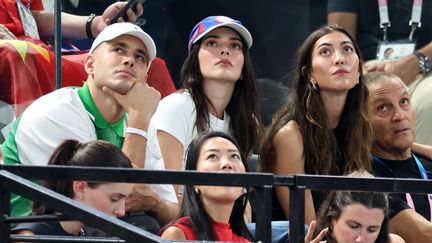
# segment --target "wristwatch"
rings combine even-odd
[[[94,39],[94,35],[93,37],[91,26],[92,28],[92,23],[94,19],[97,16],[94,14],[90,14],[87,19],[85,27],[86,27],[86,33],[88,38],[90,39]]]
[[[432,66],[430,62],[428,57],[422,53],[417,51],[413,53],[419,60],[419,65],[420,71],[422,74],[426,74],[432,71]]]

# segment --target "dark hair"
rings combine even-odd
[[[383,211],[384,217],[376,243],[385,243],[389,242],[388,220],[388,198],[386,193],[380,192],[363,192],[341,191],[332,191],[321,206],[317,216],[317,226],[314,233],[314,238],[318,235],[322,229],[331,226],[331,219],[333,218],[337,220],[339,219],[345,207],[355,204],[359,204],[364,206],[369,209],[380,209]],[[331,231],[330,229],[327,235],[329,242],[335,242]]]
[[[305,172],[313,174],[329,174],[333,169],[337,169],[340,174],[347,174],[355,170],[371,170],[370,148],[372,139],[372,129],[368,119],[368,91],[363,81],[362,66],[359,62],[359,83],[348,91],[347,97],[340,121],[334,133],[327,126],[327,116],[321,95],[313,89],[309,79],[312,68],[312,53],[316,42],[322,37],[334,32],[344,33],[352,42],[356,53],[361,58],[360,52],[356,43],[346,30],[336,26],[323,26],[309,35],[297,52],[295,68],[292,74],[293,94],[288,104],[277,113],[261,145],[260,152],[260,161],[261,171],[272,172],[277,155],[273,142],[274,135],[291,120],[295,120],[299,126],[303,141],[305,164]],[[345,161],[345,165],[336,165],[338,161]]]
[[[189,217],[192,225],[187,225],[195,230],[198,240],[216,240],[216,234],[214,231],[213,220],[205,209],[200,198],[199,194],[195,192],[193,184],[185,186],[184,196],[180,211],[180,217]],[[185,170],[196,170],[201,149],[203,144],[209,139],[217,137],[223,138],[228,140],[234,144],[239,149],[237,142],[231,137],[223,132],[215,131],[211,131],[202,133],[191,142],[187,151],[186,165]],[[252,240],[252,236],[246,226],[244,219],[244,214],[247,201],[247,193],[239,197],[234,204],[229,221],[232,231],[238,235],[248,239]],[[242,161],[247,171],[248,171],[247,164],[244,156],[240,153]]]
[[[260,125],[260,118],[257,87],[257,82],[254,75],[249,50],[242,38],[243,46],[244,63],[242,73],[242,77],[236,82],[234,90],[226,109],[227,114],[230,115],[230,131],[233,136],[238,142],[242,152],[244,152],[246,157],[251,153],[259,138],[261,130]],[[195,104],[197,117],[195,125],[197,128],[198,133],[205,131],[209,125],[209,110],[207,104],[213,106],[203,90],[203,78],[201,72],[198,58],[198,54],[203,38],[202,38],[194,44],[189,55],[186,59],[181,70],[181,80],[183,80],[183,86],[190,94]]]
[[[80,166],[103,167],[109,167],[132,168],[132,164],[128,157],[118,148],[106,141],[98,140],[82,143],[76,140],[66,140],[58,146],[49,159],[48,165],[67,166]],[[72,198],[74,194],[72,186],[72,181],[61,180],[55,181],[51,180],[49,181],[44,181],[43,184],[47,188],[71,198]],[[55,212],[51,209],[49,209],[44,206],[34,202],[33,209],[33,214],[50,214]],[[95,188],[104,183],[98,182],[86,182],[90,188]]]

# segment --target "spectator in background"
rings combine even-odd
[[[414,140],[416,135],[415,116],[408,89],[400,78],[394,74],[379,72],[374,72],[365,75],[365,82],[370,92],[369,103],[369,113],[374,135],[372,151],[373,157],[373,167],[375,176],[383,177],[402,178],[429,179],[431,174],[432,166],[431,162],[413,153],[412,149]],[[432,238],[431,195],[412,194],[408,193],[404,194],[392,194],[390,198],[390,220],[389,224],[391,233],[398,234],[408,242],[431,242]],[[418,149],[419,145],[414,145]]]
[[[125,215],[125,199],[132,191],[133,184],[121,183],[108,183],[77,181],[63,181],[47,181],[43,183],[45,187],[63,195],[78,201],[112,216],[121,217]],[[56,149],[49,160],[48,165],[69,166],[108,167],[127,168],[132,168],[132,164],[125,154],[118,148],[112,144],[105,141],[96,140],[85,143],[81,143],[76,140],[66,140]],[[12,230],[12,233],[23,235],[52,235],[69,236],[86,235],[84,229],[84,223],[77,221],[51,221],[49,222],[38,222],[24,223],[20,224]],[[33,205],[33,215],[56,214],[55,210],[46,207],[39,203]]]
[[[250,242],[252,237],[247,228],[244,219],[244,214],[247,202],[247,195],[241,187],[233,187],[186,185],[185,192],[181,208],[180,218],[174,223],[165,228],[162,234],[162,238],[169,240],[196,240],[213,241],[236,242]],[[245,158],[240,151],[240,146],[236,143],[234,139],[222,132],[214,131],[200,134],[191,141],[188,149],[185,169],[189,170],[205,172],[232,172],[239,173],[247,171],[247,166]]]
[[[432,125],[432,98],[430,94],[432,90],[431,62],[432,58],[432,11],[432,0],[416,1],[394,1],[358,0],[328,0],[328,24],[337,24],[345,29],[357,39],[365,61],[377,59],[377,53],[380,47],[384,48],[390,44],[394,47],[408,44],[412,48],[412,52],[402,55],[399,59],[390,61],[377,61],[364,63],[368,72],[381,71],[392,73],[400,77],[409,88],[412,99],[412,104],[416,114],[417,143],[432,145]],[[404,48],[394,48],[393,57],[398,56],[396,50],[404,50]],[[387,13],[387,19],[385,14],[381,18],[379,8],[382,9],[382,13]],[[412,41],[407,41],[411,35]],[[384,23],[385,28],[379,27]]]
[[[245,157],[250,155],[259,138],[260,131],[257,89],[257,83],[253,72],[248,49],[252,46],[252,38],[249,32],[239,21],[223,16],[211,16],[204,19],[193,28],[190,34],[188,50],[189,54],[182,68],[182,77],[184,89],[163,99],[150,123],[149,134],[145,166],[149,169],[154,169],[163,166],[167,169],[183,170],[185,166],[185,160],[186,150],[191,140],[204,131],[212,130],[223,131],[233,136],[238,142]],[[175,190],[181,194],[178,189]]]
[[[294,73],[292,80],[294,94],[289,103],[276,114],[260,148],[260,161],[261,171],[274,173],[278,175],[301,174],[340,175],[348,174],[354,171],[371,171],[370,147],[372,136],[368,116],[367,104],[368,92],[363,82],[362,67],[360,63],[358,47],[355,42],[345,30],[334,26],[323,26],[309,35],[298,50]],[[289,195],[288,188],[280,187],[273,190],[273,220],[287,220],[289,216]],[[325,198],[325,193],[318,191],[311,192],[307,189],[305,197],[305,220],[308,225],[315,217],[315,213]]]
[[[148,85],[154,88],[160,92],[162,98],[172,93],[176,90],[169,71],[164,60],[158,57],[156,57],[153,61],[148,73],[148,79],[147,81]],[[118,1],[116,0],[83,0],[79,1],[69,0],[63,0],[63,10],[64,12],[76,15],[85,15],[87,16],[93,13],[100,16],[108,6]],[[162,0],[158,1],[149,1],[142,4],[146,10],[144,14],[138,17],[135,24],[140,26],[144,30],[155,40],[156,45],[158,48],[158,56],[161,56],[161,50],[162,42],[155,39],[155,34],[149,31],[148,24],[141,24],[148,15],[152,16],[156,15],[155,11],[160,10],[153,5],[158,5]],[[82,50],[89,49],[93,40],[91,39],[86,39],[82,40],[77,40],[72,44],[80,45]],[[156,25],[153,31],[159,34],[159,31],[163,32],[163,26]],[[79,86],[82,84],[80,83],[71,83],[68,85]],[[154,30],[160,26],[161,30]],[[160,36],[159,38],[164,38],[164,36]]]
[[[151,118],[160,100],[160,95],[157,91],[146,84],[147,70],[156,54],[156,48],[151,37],[134,24],[128,23],[116,23],[105,28],[98,36],[93,43],[90,53],[86,59],[85,66],[88,76],[86,83],[81,88],[63,88],[43,96],[31,104],[14,123],[7,139],[2,145],[3,158],[6,164],[45,165],[56,146],[66,139],[75,139],[81,142],[86,142],[98,139],[108,141],[123,150],[136,167],[143,168],[144,164],[146,144],[146,131]],[[146,187],[147,191],[150,195],[146,198],[145,205],[154,205],[147,211],[156,211],[162,214],[178,214],[178,206],[161,198],[152,190]],[[20,215],[28,215],[30,211],[30,202],[16,195],[11,198],[11,214],[15,216]],[[161,185],[160,190],[170,191],[175,196],[172,186]]]
[[[1,83],[0,90],[0,100],[10,104],[15,104],[15,111],[16,117],[35,99],[53,90],[55,86],[55,62],[53,48],[45,43],[45,39],[54,33],[54,12],[43,10],[42,0],[0,0],[0,64],[3,68],[0,74]],[[118,2],[109,6],[101,16],[79,16],[62,13],[62,37],[69,39],[95,38],[108,24],[110,20],[127,2]],[[62,60],[62,86],[76,85],[81,86],[86,77],[86,73],[83,64],[87,54],[78,55],[63,55]],[[130,21],[132,22],[143,13],[143,8],[140,3],[135,14],[132,10],[127,12]],[[18,9],[24,11],[25,15],[21,16]]]
[[[405,242],[399,237],[389,235],[388,226],[388,203],[387,194],[380,192],[361,192],[339,191],[332,191],[322,205],[318,213],[316,227],[311,227],[310,231],[315,228],[314,236],[318,236],[323,229],[327,228],[327,233],[325,238],[326,242],[337,242],[341,243],[348,242],[382,243],[395,242]]]

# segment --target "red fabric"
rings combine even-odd
[[[237,235],[233,232],[232,231],[229,224],[220,223],[218,222],[214,222],[214,225],[217,239],[215,240],[217,241],[228,242],[250,242],[250,241],[242,237]],[[175,223],[171,225],[179,228],[184,232],[186,240],[197,240],[197,237],[195,232],[190,225],[191,225],[190,219],[187,217],[183,217],[179,219],[178,219]]]
[[[15,36],[19,37],[25,34],[24,32],[22,24],[20,20],[19,14],[18,12],[16,0],[0,0],[0,23],[6,26]],[[42,0],[30,0],[30,10],[44,10]],[[27,4],[27,0],[20,0],[26,6]]]
[[[167,67],[165,62],[163,59],[156,57],[153,61],[148,72],[148,79],[147,81],[148,85],[154,88],[160,92],[162,98],[176,91],[173,81]]]
[[[19,40],[0,40],[0,100],[10,104],[14,104],[14,110],[16,117],[34,100],[43,95],[54,90],[55,86],[55,55],[51,46],[45,45],[42,41],[36,40],[24,35],[23,29],[16,4],[16,0],[0,0],[0,24],[4,25],[13,33],[17,36]],[[62,86],[81,86],[87,78],[87,74],[84,68],[84,63],[87,54],[62,55]],[[163,97],[175,91],[175,87],[165,63],[162,59],[156,58],[153,62],[149,71],[148,84],[158,90]],[[30,0],[31,6],[31,10],[43,10],[42,0]],[[37,46],[42,47],[46,52],[38,50]],[[21,0],[25,6],[28,0]],[[40,53],[46,53],[45,57]],[[26,45],[24,41],[29,41]]]
[[[34,100],[43,95],[54,90],[55,86],[55,56],[50,47],[43,44],[39,41],[0,40],[0,65],[1,69],[0,74],[0,100],[10,104],[14,104],[14,110],[16,117]],[[84,80],[88,79],[84,67],[84,62],[87,55],[88,54],[65,55],[62,56],[62,86],[82,86]],[[157,57],[153,62],[150,68],[148,81],[149,85],[160,91],[162,98],[176,90],[164,61]]]
[[[0,76],[0,100],[10,104],[14,104],[15,115],[19,115],[32,101],[45,94],[54,90],[55,86],[55,62],[54,53],[50,51],[48,46],[42,45],[37,41],[38,45],[28,41],[14,40],[4,40],[0,42],[0,65],[1,69]],[[64,84],[75,83],[77,79],[81,81],[86,79],[87,75],[84,69],[82,60],[84,60],[86,54],[81,54],[76,57],[66,56],[62,57],[62,75]]]
[[[160,92],[162,98],[176,91],[175,87],[170,74],[163,59],[156,57],[153,61],[148,72],[148,79],[147,81],[148,85],[154,88]],[[70,79],[64,80],[62,84],[64,86],[82,86],[82,80],[84,80],[88,77],[83,78],[85,79]],[[87,53],[82,55],[71,55],[63,56],[63,58],[68,58],[70,62],[72,60],[84,63]],[[68,71],[63,68],[63,72]],[[71,74],[74,72],[70,72]]]

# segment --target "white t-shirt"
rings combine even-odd
[[[163,159],[157,137],[157,131],[160,130],[168,133],[176,138],[183,146],[183,160],[181,168],[184,170],[185,164],[186,151],[192,139],[196,137],[198,133],[195,125],[196,119],[196,112],[195,105],[190,95],[186,90],[180,93],[174,93],[162,99],[159,104],[157,109],[150,122],[148,130],[148,137],[146,153],[145,169],[150,169],[159,170],[165,168]],[[226,133],[230,133],[229,129],[230,123],[230,118],[228,114],[224,113],[224,120],[221,120],[209,113],[210,125],[209,130],[216,131],[221,131]]]
[[[23,165],[47,165],[49,158],[58,145],[66,139],[75,139],[81,142],[86,142],[96,140],[96,135],[95,128],[91,119],[91,115],[85,108],[77,93],[78,89],[66,88],[62,88],[41,97],[33,102],[22,115],[19,125],[15,135],[15,141],[18,149],[18,153],[20,161]]]
[[[78,94],[78,89],[66,88],[62,88],[41,97],[32,103],[23,114],[16,129],[15,140],[16,145],[20,162],[25,165],[47,165],[49,158],[60,143],[67,139],[74,139],[84,143],[85,142],[92,141],[97,139],[96,130],[93,123],[94,117],[85,107]],[[178,203],[178,201],[172,185],[166,184],[147,184],[151,189],[160,195],[160,197],[171,202]],[[153,169],[164,169],[163,167]],[[126,120],[123,125],[126,126]]]

